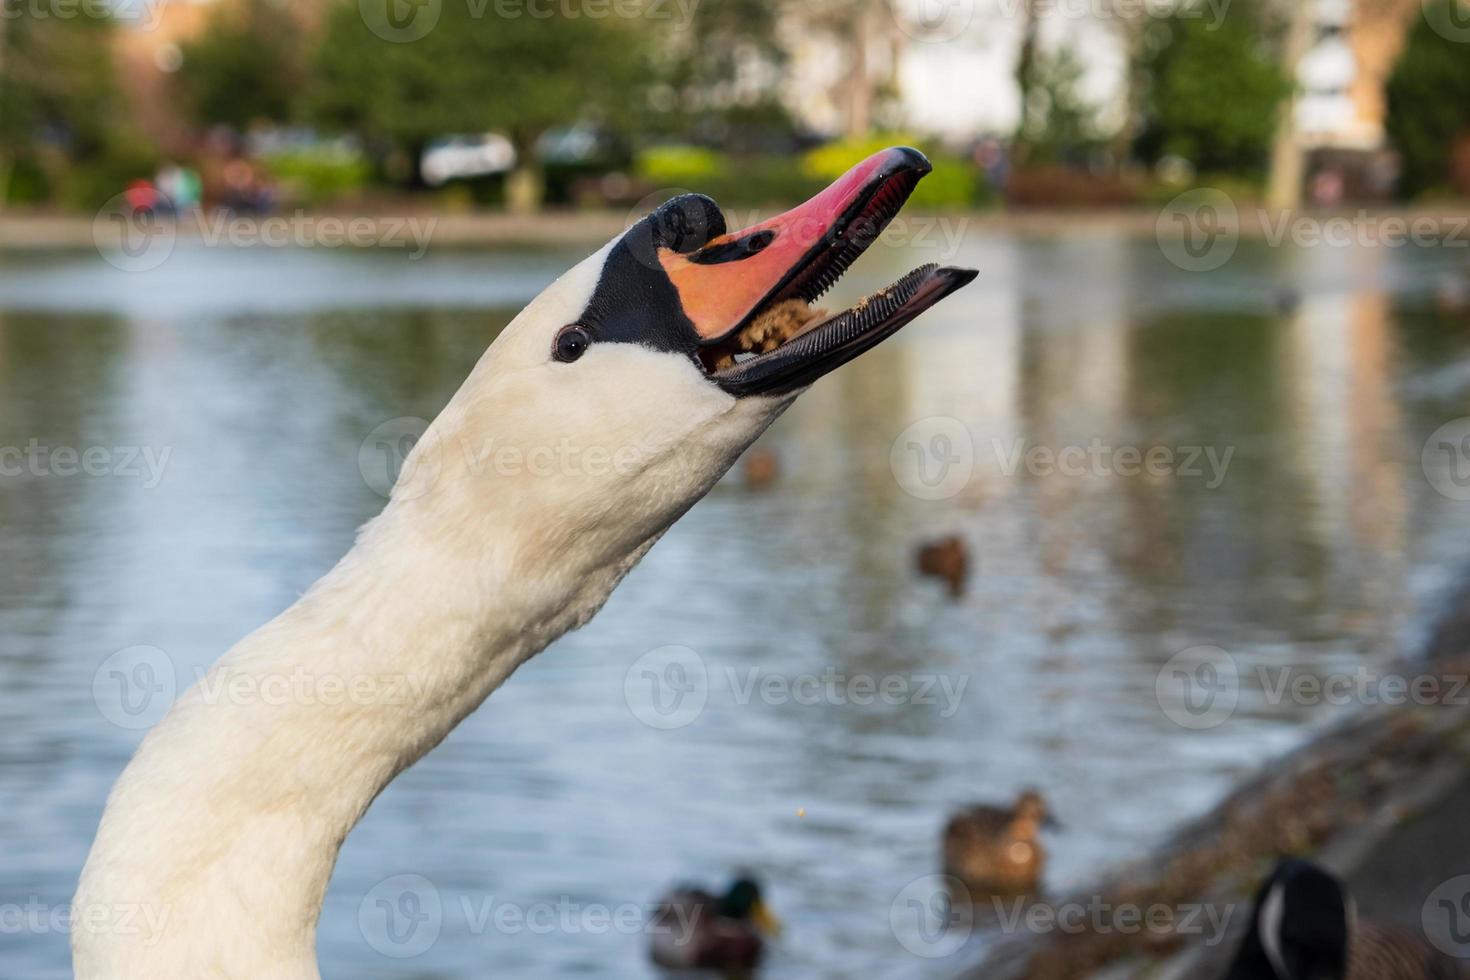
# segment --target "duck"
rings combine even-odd
[[[1446,276],[1441,279],[1436,288],[1435,295],[1436,308],[1442,314],[1449,315],[1462,314],[1470,310],[1470,269],[1465,269],[1456,274]]]
[[[953,815],[945,826],[942,841],[942,857],[944,873],[954,879],[972,894],[1036,894],[1039,890],[1047,855],[1039,839],[1043,828],[1055,828],[1057,824],[1040,792],[1032,787],[1020,793],[1014,805],[1009,807],[981,804],[970,805]]]
[[[945,582],[952,598],[959,598],[963,593],[970,569],[969,548],[959,535],[949,535],[937,539],[921,543],[916,552],[916,566],[919,573]]]
[[[1300,858],[1280,859],[1255,895],[1248,932],[1223,980],[1462,980],[1466,975],[1458,963],[1435,948],[1421,934],[1358,919],[1352,898],[1341,880],[1317,864]]]
[[[285,610],[228,649],[149,731],[111,788],[71,906],[89,925],[71,932],[74,975],[81,980],[147,980],[160,977],[316,979],[315,928],[340,847],[384,787],[438,744],[523,664],[561,635],[588,623],[628,572],[794,400],[821,377],[875,346],[977,275],[974,270],[923,264],[860,305],[829,315],[809,307],[878,236],[931,167],[918,150],[896,146],[870,156],[803,205],[742,230],[728,231],[718,205],[703,194],[680,195],[654,209],[539,293],[495,339],[411,450],[382,511],[360,528],[348,553]],[[140,907],[153,913],[149,930],[132,927]],[[483,465],[487,446],[496,447],[497,466]],[[546,705],[544,724],[557,724],[555,703]],[[550,457],[561,465],[508,465]],[[254,695],[285,689],[291,697]]]
[[[742,876],[735,879],[721,896],[696,887],[685,886],[674,890],[659,901],[649,926],[650,956],[655,965],[671,969],[714,969],[729,973],[748,973],[758,965],[765,951],[766,940],[780,935],[781,925],[765,903],[759,883],[752,877]]]
[[[780,473],[780,458],[773,450],[756,447],[746,454],[743,467],[745,484],[749,490],[766,490],[775,483]]]

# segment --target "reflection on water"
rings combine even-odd
[[[1341,670],[1382,661],[1421,630],[1424,612],[1470,542],[1463,506],[1434,493],[1419,467],[1426,434],[1468,409],[1470,330],[1427,312],[1434,283],[1460,259],[1455,252],[1243,249],[1227,269],[1204,277],[1174,270],[1149,242],[1094,235],[1054,240],[973,235],[953,262],[980,267],[982,278],[887,345],[813,389],[765,438],[784,463],[778,489],[756,494],[727,479],[659,544],[593,623],[530,664],[440,748],[386,791],[345,847],[324,915],[319,948],[329,976],[635,975],[644,970],[641,938],[577,917],[576,909],[646,903],[671,881],[753,868],[789,927],[770,961],[771,976],[946,974],[957,960],[927,964],[903,951],[889,927],[889,905],[910,880],[934,870],[938,828],[952,805],[1039,784],[1066,825],[1052,843],[1051,886],[1064,887],[1145,849],[1334,711],[1271,703],[1256,667]],[[0,259],[0,447],[102,447],[110,476],[5,473],[0,482],[4,559],[0,567],[0,903],[42,908],[41,921],[5,938],[7,969],[35,978],[66,974],[66,939],[43,914],[68,899],[107,790],[140,736],[105,719],[92,699],[94,671],[111,652],[140,643],[166,650],[184,681],[326,571],[381,502],[358,473],[358,446],[389,418],[433,415],[517,306],[570,262],[569,253],[435,253],[412,267],[396,256],[182,249],[156,273],[125,275],[83,255]],[[1241,707],[1223,726],[1196,732],[1174,725],[1155,700],[1156,673],[1174,653],[1200,644],[1228,649],[1242,669]],[[708,670],[708,706],[687,728],[646,727],[624,703],[624,674],[647,651],[671,644],[696,650]],[[444,901],[440,938],[412,961],[380,956],[357,927],[363,898],[385,876],[424,874]],[[895,480],[889,452],[903,430],[955,418],[971,434],[973,475],[953,497],[921,500]],[[941,678],[960,694],[924,704],[763,698],[750,682],[831,674]],[[977,571],[958,604],[910,573],[913,542],[952,531],[969,540]],[[1066,447],[1173,451],[1177,473],[1125,475],[1120,464],[1073,476],[1034,462]],[[847,297],[929,257],[876,250],[842,288]],[[573,909],[509,927],[498,908]]]

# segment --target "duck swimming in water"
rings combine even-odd
[[[1038,892],[1046,855],[1039,838],[1043,827],[1055,827],[1055,822],[1042,796],[1034,788],[1021,792],[1013,808],[978,804],[967,807],[951,817],[943,833],[942,850],[944,873],[959,880],[973,894],[1033,894]]]
[[[375,798],[397,775],[436,745],[519,666],[563,633],[587,623],[633,566],[809,384],[877,344],[976,275],[972,271],[924,265],[854,308],[831,315],[793,316],[793,305],[807,309],[873,241],[931,167],[918,151],[895,147],[868,158],[806,204],[740,232],[727,233],[719,208],[707,197],[685,194],[666,203],[551,284],[504,329],[411,452],[385,509],[361,529],[350,552],[291,607],[232,647],[150,732],[112,790],[72,906],[74,972],[82,980],[182,978],[316,980],[315,927],[339,848]],[[559,469],[483,465],[486,447],[524,459],[573,453],[580,464]],[[158,930],[125,928],[140,906],[155,913]],[[320,697],[251,697],[285,685],[285,691],[322,690]]]
[[[766,939],[780,934],[780,924],[765,904],[760,887],[753,878],[742,877],[735,880],[721,897],[691,886],[677,889],[661,900],[649,926],[651,959],[659,966],[676,969],[708,968],[729,972],[748,972],[758,964],[763,954]]]
[[[957,535],[949,535],[938,539],[922,543],[916,553],[916,567],[920,574],[944,581],[952,598],[958,598],[963,595],[970,570],[969,550],[963,539]]]
[[[1224,980],[1463,980],[1467,975],[1461,966],[1428,943],[1422,935],[1357,919],[1353,902],[1341,881],[1314,863],[1298,859],[1280,861],[1255,895],[1250,928]]]

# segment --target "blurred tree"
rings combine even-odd
[[[1026,93],[1015,141],[1021,159],[1027,166],[1066,162],[1067,158],[1087,151],[1098,143],[1095,121],[1098,113],[1097,108],[1083,100],[1078,92],[1085,67],[1072,49],[1064,47],[1053,53],[1039,53],[1032,51],[1028,58]]]
[[[352,131],[406,155],[414,183],[423,148],[435,137],[456,133],[501,132],[517,149],[518,165],[507,184],[508,202],[519,211],[540,207],[545,179],[536,149],[539,137],[551,127],[590,118],[619,122],[640,112],[654,77],[647,46],[661,20],[611,16],[608,5],[566,0],[553,4],[497,4],[482,0],[444,0],[433,28],[416,40],[388,43],[368,29],[355,2],[339,3],[329,16],[304,110],[319,123]]]
[[[1032,104],[1038,71],[1038,52],[1040,23],[1036,0],[1023,0],[1018,9],[1021,22],[1015,76],[1021,111],[1013,141],[1012,156],[1015,163],[1020,166],[1029,165],[1032,147],[1027,137],[1029,108]]]
[[[1297,125],[1298,70],[1303,59],[1310,50],[1315,39],[1317,5],[1293,0],[1276,0],[1274,13],[1281,20],[1277,60],[1283,75],[1289,85],[1288,92],[1276,109],[1275,125],[1270,150],[1265,200],[1268,207],[1281,210],[1297,208],[1301,203],[1306,167],[1306,153]]]
[[[1186,9],[1147,25],[1142,68],[1147,84],[1140,101],[1142,127],[1135,149],[1143,159],[1153,161],[1173,153],[1191,161],[1198,170],[1260,175],[1266,165],[1278,119],[1278,108],[1292,90],[1292,81],[1279,62],[1269,36],[1271,26],[1259,4],[1238,0],[1227,7],[1218,25],[1198,10]]]
[[[72,165],[100,160],[116,145],[120,106],[111,54],[114,22],[106,16],[91,16],[89,6],[65,20],[25,5],[7,9],[0,16],[0,206],[11,198],[13,178],[21,167],[43,182],[50,193],[64,193]]]
[[[686,142],[718,146],[736,153],[789,151],[795,143],[797,124],[780,100],[789,56],[779,37],[782,20],[794,6],[794,0],[705,0],[691,7],[691,21],[669,34],[668,43],[655,49],[659,80],[652,94],[652,116],[641,125],[642,131]]]
[[[1418,21],[1387,84],[1387,134],[1401,156],[1400,191],[1412,196],[1446,186],[1449,180],[1453,154],[1470,139],[1470,59],[1455,27],[1462,31],[1466,12],[1459,0],[1441,0],[1426,8],[1424,17]]]
[[[902,47],[902,35],[887,0],[809,0],[796,8],[803,30],[822,33],[834,42],[845,70],[834,88],[834,100],[840,107],[844,137],[851,139],[866,137],[873,130],[875,117],[897,96],[896,74]]]
[[[284,123],[290,118],[293,101],[303,82],[303,29],[281,0],[236,0],[216,5],[201,36],[181,46],[183,61],[177,79],[193,121],[204,126],[223,124],[242,131],[257,122]]]

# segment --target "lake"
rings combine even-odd
[[[637,924],[663,888],[681,879],[721,884],[741,868],[757,874],[786,925],[764,972],[771,977],[947,976],[970,961],[975,943],[931,942],[907,909],[936,871],[938,834],[951,807],[1039,786],[1063,824],[1049,839],[1048,887],[1063,891],[1147,850],[1348,706],[1280,695],[1282,677],[1355,675],[1413,647],[1470,549],[1463,431],[1439,427],[1470,413],[1470,316],[1436,311],[1435,294],[1468,267],[1464,249],[1242,246],[1221,270],[1180,269],[1153,240],[1100,230],[1044,236],[975,227],[948,249],[875,247],[838,288],[848,302],[926,260],[978,267],[978,281],[805,395],[760,442],[781,460],[773,487],[748,489],[738,468],[660,542],[591,624],[527,664],[436,751],[393,783],[346,843],[322,917],[318,951],[326,977],[651,976]],[[374,439],[436,413],[514,311],[588,249],[375,251],[209,247],[185,241],[155,270],[122,272],[92,252],[0,253],[0,846],[1,974],[37,978],[69,976],[64,913],[109,788],[168,695],[326,572],[383,502]],[[950,533],[968,542],[974,573],[959,599],[914,572],[915,545]],[[143,663],[166,696],[142,707],[108,693],[112,668]],[[433,920],[407,944],[373,916],[410,898]],[[674,667],[696,698],[674,712],[643,685]],[[1203,708],[1173,686],[1204,669],[1230,698]]]

